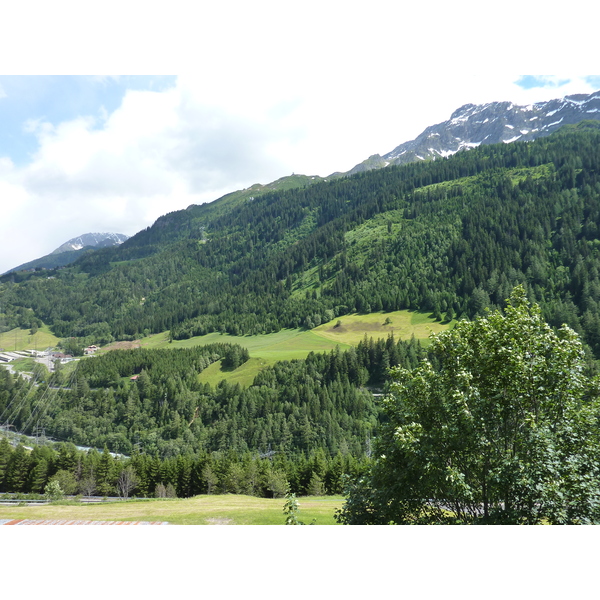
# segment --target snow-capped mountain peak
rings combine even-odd
[[[106,247],[120,244],[127,240],[128,236],[117,233],[87,233],[70,240],[66,242],[53,251],[52,254],[58,254],[65,252],[79,250],[85,247],[96,247],[94,248]]]
[[[493,102],[481,105],[466,104],[455,110],[447,121],[428,127],[415,139],[402,144],[383,156],[375,155],[352,169],[349,174],[376,168],[381,168],[391,164],[400,164],[449,156],[461,150],[477,147],[482,144],[509,143],[516,141],[528,141],[551,134],[563,125],[574,124],[587,119],[600,120],[600,91],[588,95],[577,94],[524,106],[516,105],[511,102]]]

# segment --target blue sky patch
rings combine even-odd
[[[38,145],[35,134],[25,132],[25,125],[28,120],[48,122],[54,125],[83,116],[97,117],[100,126],[104,112],[109,115],[119,107],[127,90],[143,90],[162,91],[175,85],[176,76],[120,76],[116,77],[76,76],[0,76],[0,156],[9,156],[16,165],[22,165],[29,162]]]
[[[547,87],[559,87],[568,83],[571,80],[567,79],[561,80],[547,76],[523,75],[514,83],[524,89],[540,88]]]
[[[585,81],[590,85],[599,90],[600,90],[600,75],[589,75],[584,78]]]

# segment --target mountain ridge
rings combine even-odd
[[[600,194],[599,170],[600,122],[590,120],[531,143],[487,145],[440,160],[422,161],[262,194],[247,189],[250,196],[194,206],[165,215],[122,245],[88,253],[49,282],[43,274],[28,273],[0,279],[5,325],[26,325],[34,318],[48,324],[58,337],[89,337],[94,344],[169,330],[174,340],[217,331],[238,335],[269,333],[285,328],[312,327],[347,314],[409,309],[431,311],[440,318],[447,314],[472,317],[484,306],[501,306],[514,283],[529,280],[533,299],[541,302],[551,324],[567,323],[586,332],[591,346],[600,354],[600,320],[592,310],[600,296],[595,260]],[[550,288],[552,297],[541,292]]]
[[[118,233],[104,232],[100,233],[96,232],[94,233],[86,233],[71,239],[67,241],[50,253],[52,255],[59,254],[64,252],[80,250],[86,247],[91,247],[98,248],[111,246],[120,244],[130,238],[127,235]]]
[[[514,141],[529,141],[549,135],[564,125],[572,125],[584,120],[600,120],[600,90],[589,94],[576,94],[528,105],[519,105],[509,101],[497,101],[480,105],[468,103],[458,108],[451,114],[450,119],[428,127],[414,139],[403,143],[382,156],[376,153],[344,174],[351,175],[363,171],[422,160],[428,160],[447,157],[459,151],[483,145],[499,143],[510,143]]]
[[[69,240],[48,254],[10,269],[3,274],[27,270],[33,270],[38,268],[45,269],[51,269],[65,266],[74,262],[85,252],[118,245],[130,238],[127,235],[118,233],[86,233]]]
[[[589,94],[575,94],[527,105],[518,105],[509,101],[496,101],[484,104],[467,103],[455,109],[448,120],[429,126],[417,137],[401,144],[384,155],[374,154],[346,172],[335,172],[326,177],[295,174],[285,176],[266,184],[257,183],[245,189],[231,192],[213,201],[199,205],[193,204],[187,207],[187,212],[202,207],[211,206],[211,210],[226,211],[266,193],[294,188],[305,188],[314,184],[385,167],[448,157],[460,151],[494,143],[520,141],[529,141],[549,135],[563,126],[576,124],[584,120],[600,120],[600,90]],[[69,264],[78,259],[79,255],[69,255],[69,260],[64,263],[64,257],[55,264],[48,257],[66,252],[82,252],[86,246],[101,248],[119,245],[131,238],[122,234],[106,233],[88,233],[69,240],[48,255],[10,269],[6,273],[39,267],[52,268]],[[153,225],[137,233],[135,237],[155,226],[160,226],[171,219],[180,210],[160,216]],[[101,243],[109,236],[114,236],[112,243]],[[539,121],[539,127],[530,127],[531,121]]]

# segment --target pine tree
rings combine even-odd
[[[48,481],[49,470],[50,468],[48,461],[44,458],[39,459],[30,473],[28,485],[29,490],[33,493],[42,493]]]
[[[113,476],[113,459],[106,446],[105,446],[97,466],[95,477],[97,493],[102,496],[108,496],[114,493]]]
[[[12,492],[25,492],[27,487],[30,465],[30,458],[28,453],[20,443],[11,455],[7,466],[5,479],[6,483],[5,486],[7,491]]]
[[[0,491],[2,492],[7,491],[6,486],[6,478],[8,465],[13,451],[6,437],[2,437],[0,440]]]

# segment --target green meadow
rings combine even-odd
[[[244,387],[251,385],[258,372],[280,361],[306,358],[310,352],[326,352],[338,347],[343,351],[355,346],[364,338],[385,339],[392,333],[396,339],[408,340],[413,336],[417,339],[426,341],[430,335],[447,329],[451,324],[436,322],[429,313],[403,310],[399,311],[346,315],[323,324],[311,330],[287,329],[267,335],[239,336],[217,333],[169,342],[169,331],[148,336],[135,343],[147,348],[183,348],[216,343],[232,343],[247,348],[251,358],[235,370],[223,369],[220,361],[216,362],[199,374],[199,380],[214,386],[224,379],[233,385],[238,384]],[[56,346],[59,340],[43,325],[33,337],[28,330],[16,329],[0,334],[0,348],[7,350],[43,349]],[[106,350],[118,347],[133,347],[132,342],[110,345]],[[20,365],[21,369],[28,370],[29,365]]]
[[[425,340],[433,333],[438,333],[447,329],[449,324],[433,320],[429,314],[415,311],[402,310],[398,311],[347,315],[323,324],[312,330],[316,334],[326,339],[344,344],[357,345],[366,335],[375,339],[386,338],[392,333],[396,339],[409,340],[413,335],[416,339]]]
[[[225,379],[232,384],[238,383],[245,387],[251,385],[257,373],[261,370],[283,360],[303,359],[311,352],[322,352],[331,350],[338,346],[348,349],[350,345],[330,340],[311,331],[305,331],[298,329],[287,329],[272,334],[252,336],[232,336],[227,334],[213,333],[184,340],[176,340],[169,344],[168,331],[145,338],[139,342],[143,347],[152,348],[180,348],[218,343],[228,343],[237,344],[248,349],[251,357],[247,362],[234,370],[224,370],[221,366],[221,360],[213,364],[199,375],[200,381],[214,385]]]
[[[170,342],[168,332],[153,335],[140,340],[140,346],[150,348],[180,348],[217,343],[228,343],[237,344],[248,349],[251,359],[235,370],[223,370],[220,360],[203,371],[199,376],[200,381],[214,385],[225,379],[232,384],[238,383],[245,387],[251,385],[257,373],[261,370],[283,360],[304,359],[311,352],[326,352],[338,347],[343,350],[357,345],[366,335],[375,339],[386,338],[392,333],[396,339],[408,340],[414,335],[416,339],[426,340],[430,335],[447,329],[450,324],[437,322],[427,313],[404,310],[385,313],[357,314],[347,315],[321,325],[313,330],[287,329],[272,334],[251,336],[233,336],[226,334],[216,333]]]
[[[241,495],[226,494],[228,495],[205,495],[184,499],[114,502],[98,504],[81,504],[71,503],[67,505],[54,504],[39,506],[0,506],[0,519],[63,520],[126,521],[137,521],[166,522],[177,525],[285,525],[285,516],[283,512],[284,499],[270,499]],[[335,510],[342,507],[345,498],[339,496],[298,497],[299,508],[298,518],[308,525],[314,521],[316,525],[336,525],[334,518]]]
[[[51,333],[48,327],[44,325],[33,335],[30,334],[30,329],[25,329],[17,328],[7,332],[0,333],[0,347],[7,351],[18,351],[35,349],[40,350],[44,350],[49,347],[53,348],[58,344],[59,339]]]

